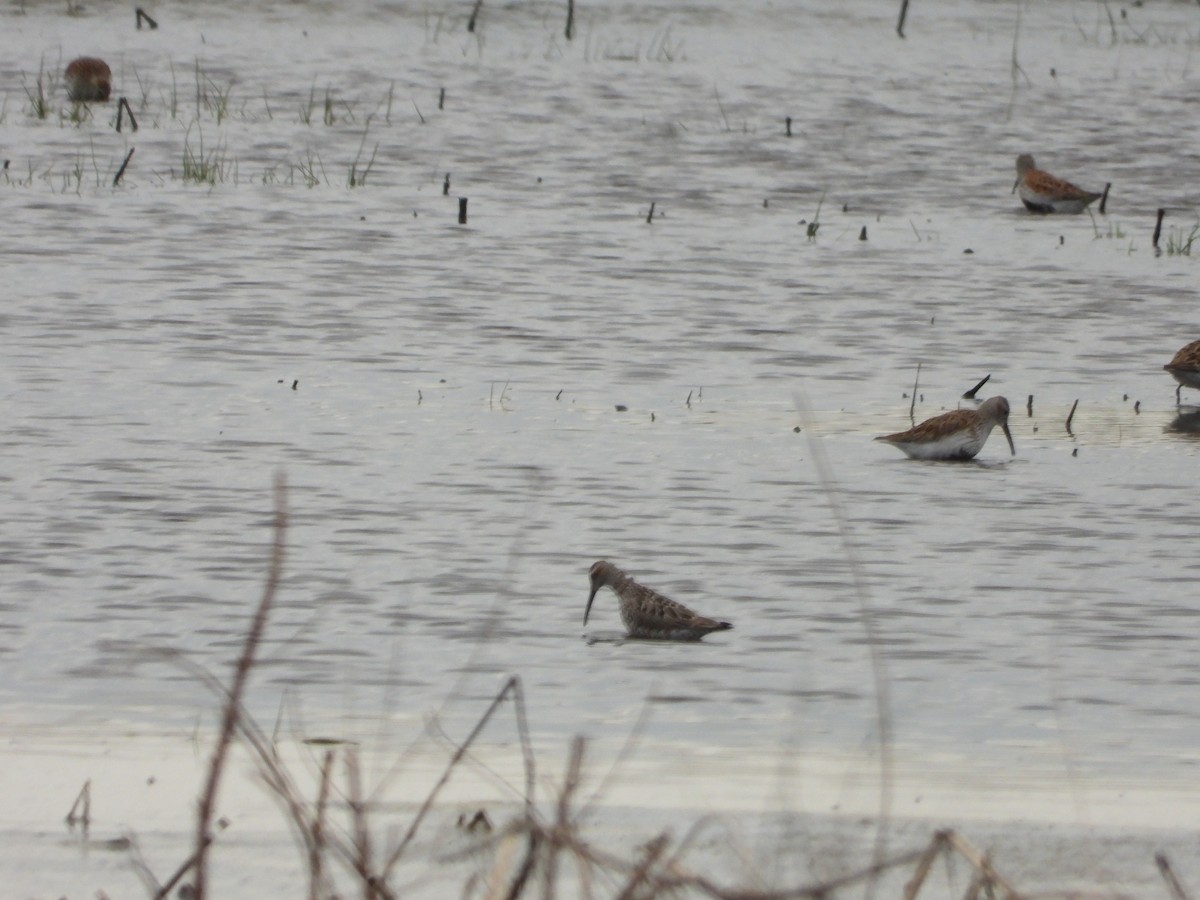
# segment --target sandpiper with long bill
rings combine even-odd
[[[1009,405],[1005,397],[995,396],[984,401],[975,409],[960,409],[938,415],[923,422],[908,430],[875,438],[897,447],[911,458],[930,460],[970,460],[980,452],[994,427],[1000,425],[1014,456],[1015,448],[1008,425]]]
[[[620,615],[630,638],[655,640],[698,641],[710,632],[731,629],[733,624],[699,615],[687,607],[635,581],[627,574],[609,562],[601,560],[593,564],[589,572],[591,585],[583,622],[586,626],[594,598],[601,588],[608,586],[618,595]]]
[[[1016,161],[1017,178],[1013,190],[1017,192],[1028,211],[1039,213],[1079,213],[1103,194],[1083,190],[1075,185],[1037,168],[1031,154],[1021,154]]]

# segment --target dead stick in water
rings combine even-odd
[[[1102,194],[1099,206],[1099,211],[1103,216],[1106,212],[1106,204],[1111,186],[1111,182],[1106,184]]]
[[[444,87],[440,89],[438,105],[438,110],[440,111],[444,109],[445,91]]]
[[[467,26],[467,32],[474,33],[476,26],[477,17],[481,9],[483,0],[477,0],[468,21]]]
[[[919,361],[917,368],[911,402],[910,405],[910,421],[915,421],[915,406],[919,382],[919,377],[921,368],[921,364]]]
[[[1072,406],[1072,407],[1066,421],[1066,430],[1070,435],[1072,420],[1079,402],[1077,398]]]
[[[565,29],[565,38],[569,41],[573,39],[574,21],[574,0],[568,0],[567,7],[567,17]]]
[[[116,187],[119,183],[135,151],[135,147],[130,149],[114,177],[113,183],[113,187]]]
[[[1027,401],[1027,416],[1032,418],[1033,412],[1033,408],[1034,394],[1029,394]]]
[[[1157,217],[1152,239],[1152,246],[1156,251],[1158,248],[1162,225],[1165,214],[1165,209],[1160,207],[1157,211]]]
[[[137,30],[141,30],[143,21],[148,25],[149,29],[154,30],[158,28],[158,23],[141,8],[139,7],[135,9],[136,19],[136,26]]]
[[[646,220],[647,224],[652,224],[654,215],[655,207],[655,203],[656,202],[652,201]]]
[[[909,0],[902,0],[900,12],[897,27],[897,33],[899,37],[903,39],[905,36],[903,32],[907,11],[908,10]]]
[[[971,389],[962,395],[962,399],[975,399],[978,392],[990,379],[990,372]]]
[[[123,113],[128,115],[132,131],[136,132],[138,129],[138,125],[131,108],[126,98],[123,95],[118,102],[118,116],[116,126],[116,130],[119,134],[122,129],[122,125]]]
[[[459,197],[459,204],[458,223],[464,225],[467,223],[467,212],[468,198],[464,197]]]
[[[80,822],[85,831],[90,823],[90,778],[84,784],[76,798],[65,819],[67,825],[73,827],[76,821]],[[78,810],[80,815],[76,816]]]
[[[792,137],[792,119],[789,115],[789,117],[785,117],[785,135],[788,137]]]

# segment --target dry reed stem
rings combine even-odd
[[[534,792],[535,764],[529,737],[522,684],[519,676],[514,675],[507,680],[464,741],[455,752],[438,782],[426,797],[413,821],[398,845],[388,858],[382,870],[382,876],[385,880],[403,855],[442,790],[465,755],[506,697],[512,695],[524,759],[526,780],[525,795],[526,814],[531,816]]]
[[[571,802],[580,784],[582,764],[585,752],[585,741],[580,735],[572,739],[566,774],[556,809],[556,819],[548,834],[548,854],[543,873],[543,896],[550,898],[554,896],[556,886],[559,849],[573,842],[575,835],[570,809]]]
[[[154,896],[154,900],[165,900],[176,885],[198,861],[200,853],[198,849],[182,863],[167,881],[163,883]],[[206,844],[212,842],[213,838],[210,834],[205,840]]]
[[[345,755],[347,774],[347,804],[351,813],[354,857],[353,865],[362,882],[363,900],[377,900],[378,894],[371,873],[371,860],[370,834],[367,825],[367,811],[363,799],[361,781],[361,772],[357,752],[350,748]]]
[[[1155,855],[1155,862],[1160,872],[1167,884],[1172,896],[1176,900],[1190,900],[1189,895],[1182,884],[1175,875],[1165,854],[1160,852]]]
[[[852,576],[859,615],[865,638],[871,667],[879,745],[879,817],[873,853],[874,868],[882,865],[887,853],[887,832],[892,810],[894,771],[890,691],[886,660],[881,650],[881,636],[864,575],[864,567],[858,556],[832,470],[820,440],[815,437],[809,425],[812,419],[811,407],[806,395],[801,392],[794,396],[807,432],[809,450],[835,520],[846,559]],[[867,900],[873,897],[874,885],[873,879],[866,891]],[[918,380],[921,366],[918,362],[917,376]]]
[[[977,849],[964,838],[953,831],[947,831],[946,836],[948,843],[976,869],[989,887],[993,885],[1000,887],[1010,898],[1017,898],[1021,895],[1007,880],[998,875],[992,867],[988,856]]]
[[[648,873],[665,851],[669,843],[669,832],[665,831],[645,845],[643,857],[636,867],[618,896],[616,900],[634,900],[637,890],[647,879]]]
[[[335,756],[334,750],[327,750],[322,764],[317,801],[311,826],[309,830],[312,839],[309,845],[309,871],[310,879],[309,900],[319,900],[325,891],[325,879],[323,865],[325,842],[324,838],[325,826],[325,816],[330,788],[332,766]]]
[[[906,883],[902,900],[914,900],[927,877],[938,855],[947,845],[947,834],[944,830],[935,833],[934,837],[920,859],[912,878]]]
[[[274,489],[275,514],[273,526],[273,542],[268,577],[241,654],[236,665],[234,675],[223,710],[221,726],[209,770],[207,782],[198,805],[196,836],[194,894],[195,900],[205,900],[207,887],[207,850],[212,841],[210,827],[224,765],[240,718],[241,701],[280,581],[284,556],[287,522],[286,499],[286,483],[283,475],[276,475]]]

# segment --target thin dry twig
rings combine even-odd
[[[525,763],[526,785],[526,814],[532,814],[535,772],[535,763],[528,733],[523,692],[520,677],[514,675],[508,679],[469,734],[453,755],[441,777],[424,801],[399,844],[389,857],[382,870],[382,875],[385,880],[414,838],[420,826],[431,809],[439,793],[448,781],[456,768],[505,698],[512,696],[514,703]]]
[[[207,782],[199,802],[196,835],[194,894],[195,900],[205,900],[207,885],[207,850],[211,843],[210,827],[224,765],[240,718],[241,701],[280,581],[284,556],[287,522],[286,499],[286,483],[283,475],[277,475],[274,488],[275,512],[273,528],[274,534],[269,571],[266,584],[236,667],[223,711],[221,726],[209,770]]]
[[[1177,900],[1191,900],[1189,895],[1182,884],[1176,876],[1165,853],[1159,853],[1155,854],[1155,862],[1169,889],[1173,898]]]
[[[880,755],[879,818],[874,847],[874,866],[881,865],[886,855],[888,824],[891,816],[894,773],[890,692],[886,663],[881,650],[881,637],[864,576],[863,566],[858,556],[829,462],[822,445],[805,422],[809,449],[835,519],[854,583],[854,591],[865,636],[872,672]],[[805,394],[799,392],[795,397],[803,419],[812,420],[811,407]],[[874,883],[872,879],[867,892],[868,900],[873,893]]]
[[[325,817],[330,789],[332,767],[336,751],[327,750],[323,759],[316,805],[311,826],[309,830],[312,838],[308,851],[309,855],[309,900],[317,900],[325,894],[325,880],[323,863],[325,842]]]

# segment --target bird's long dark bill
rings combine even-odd
[[[600,587],[594,587],[590,592],[585,611],[583,622],[586,626],[591,606],[596,595]]]
[[[1022,177],[1018,175],[1014,183],[1012,190],[1009,194],[1015,193],[1019,185]]]
[[[1007,424],[1002,425],[1002,429],[1007,439],[1010,449],[1012,455],[1015,455],[1015,446],[1009,429]]]

